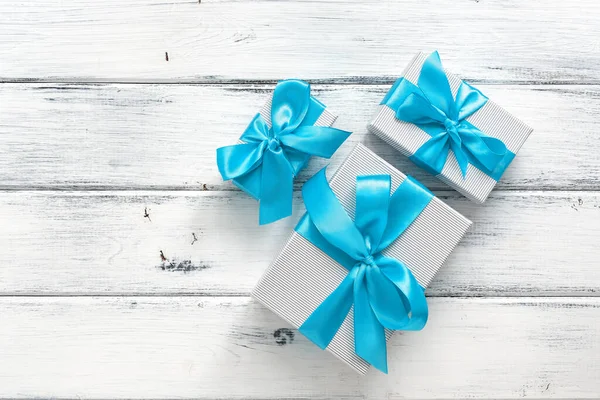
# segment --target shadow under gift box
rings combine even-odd
[[[347,275],[348,270],[334,260],[298,233],[294,231],[283,249],[262,277],[252,293],[253,297],[293,326],[298,329],[308,317],[337,287]],[[431,201],[404,233],[381,253],[386,256],[397,259],[409,268],[421,286],[428,286],[437,272],[471,225],[470,221],[434,196]],[[360,175],[390,174],[393,192],[407,177],[379,157],[363,145],[358,144],[339,168],[330,181],[330,186],[349,215],[354,219],[356,183],[356,177]],[[354,344],[353,311],[351,310],[328,347],[327,350],[361,374],[365,374],[371,365],[355,354]],[[386,329],[387,339],[393,333]]]
[[[480,129],[484,134],[501,140],[509,151],[516,155],[532,131],[531,127],[509,113],[490,99],[484,106],[465,120]],[[413,156],[422,145],[432,137],[416,125],[396,119],[396,111],[384,104],[380,104],[373,119],[367,126],[369,131],[380,137],[407,157]],[[465,178],[451,149],[445,164],[437,178],[456,190],[471,200],[480,204],[484,202],[498,182],[473,165],[469,163]],[[419,52],[405,70],[402,77],[417,86],[422,66],[429,55]],[[454,98],[462,81],[456,76],[446,71],[446,75]]]

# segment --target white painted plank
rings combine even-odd
[[[255,79],[280,79],[286,77],[353,79],[361,77],[394,77],[418,51],[440,49],[447,65],[456,73],[477,80],[566,81],[598,80],[600,76],[600,24],[600,5],[596,0],[560,1],[469,1],[433,0],[426,3],[416,0],[402,2],[367,0],[359,2],[330,1],[317,3],[300,1],[242,1],[180,0],[165,2],[161,0],[112,0],[99,2],[91,0],[29,2],[6,0],[0,3],[0,79],[39,78],[53,80],[142,80],[151,81],[171,79],[210,81],[243,77]]]
[[[559,298],[551,299],[431,299],[430,319],[424,331],[399,333],[391,339],[389,350],[389,376],[373,371],[362,378],[328,353],[322,351],[267,310],[247,298],[149,298],[16,298],[0,298],[2,321],[0,325],[0,397],[105,398],[361,398],[377,399],[400,398],[598,398],[600,376],[600,326],[597,322],[600,299]]]
[[[217,147],[234,143],[271,92],[274,85],[71,85],[3,84],[0,91],[0,188],[33,188],[204,189],[235,189],[230,182],[223,183],[216,168],[215,151]],[[481,89],[497,102],[533,127],[534,131],[499,184],[497,188],[520,189],[600,189],[600,165],[597,117],[600,113],[600,86],[505,86],[481,85]],[[315,85],[315,93],[340,117],[335,125],[355,132],[330,161],[335,169],[357,142],[364,142],[377,153],[406,173],[414,175],[432,189],[446,188],[444,184],[420,170],[394,149],[366,131],[366,126],[389,86],[339,85]],[[300,184],[326,164],[326,160],[316,159],[298,179]]]
[[[274,224],[258,227],[256,202],[239,192],[19,192],[0,193],[0,294],[79,294],[248,294],[288,238],[303,208],[296,194],[294,216]],[[597,296],[600,285],[598,237],[600,233],[600,192],[513,192],[494,192],[485,206],[478,206],[451,191],[441,193],[451,206],[473,221],[474,225],[427,290],[429,296],[568,295]],[[161,251],[167,261],[161,260]]]

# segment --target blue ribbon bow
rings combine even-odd
[[[432,137],[421,146],[411,158],[419,165],[434,174],[440,174],[445,164],[451,148],[465,178],[469,162],[497,181],[514,157],[501,140],[486,135],[466,119],[486,104],[488,98],[475,88],[462,81],[454,99],[447,77],[442,67],[439,55],[437,51],[429,56],[424,63],[416,86],[406,79],[402,78],[395,83],[382,102],[396,111],[396,118],[416,125]]]
[[[340,284],[317,308],[306,320],[298,330],[323,349],[327,347],[345,319],[350,310],[354,306],[355,353],[381,371],[387,373],[387,360],[385,328],[396,330],[420,330],[425,326],[428,316],[428,309],[423,289],[408,268],[399,261],[383,255],[382,251],[398,238],[418,216],[434,196],[416,181],[408,176],[390,197],[391,179],[389,175],[358,176],[356,183],[356,203],[355,222],[350,218],[329,186],[323,169],[304,185],[302,192],[307,211],[295,230],[348,270],[348,274]]]
[[[217,148],[217,162],[220,174],[224,180],[233,179],[236,184],[254,197],[260,200],[259,224],[267,224],[292,214],[293,179],[306,164],[311,155],[330,158],[351,133],[330,127],[313,126],[325,107],[310,95],[310,84],[300,80],[285,80],[278,83],[273,94],[271,109],[271,129],[258,113],[240,138],[244,143]]]

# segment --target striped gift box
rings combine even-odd
[[[330,112],[328,108],[325,108],[322,112],[318,119],[315,121],[314,126],[321,126],[328,127],[333,126],[338,116]],[[259,113],[269,128],[272,126],[271,117],[272,96],[271,95],[259,111]],[[232,179],[233,183],[241,189],[248,193],[252,195],[249,191],[244,188],[242,184],[235,179]],[[319,100],[312,96],[311,97],[311,102],[322,104]],[[237,144],[245,142],[240,139]],[[302,168],[306,167],[306,162],[305,164]]]
[[[252,293],[253,297],[297,329],[326,297],[337,287],[347,274],[347,270],[299,234],[294,231],[283,249],[262,277]],[[420,284],[425,287],[431,282],[437,272],[471,225],[470,221],[435,197],[421,214],[399,238],[383,251],[384,255],[400,260],[411,270]],[[390,174],[392,181],[392,190],[396,190],[406,176],[376,155],[363,145],[358,144],[337,171],[330,181],[330,186],[350,216],[354,218],[355,202],[355,184],[357,175]],[[351,311],[328,347],[327,350],[358,372],[364,375],[370,365],[354,353],[353,315]],[[387,331],[387,337],[391,336],[391,331]]]
[[[532,131],[531,128],[492,101],[490,99],[481,109],[466,119],[487,135],[502,140],[510,151],[516,155]],[[385,105],[379,105],[373,119],[368,125],[368,129],[408,157],[412,156],[430,137],[428,134],[415,125],[396,119],[394,110]],[[497,182],[497,181],[469,163],[465,179],[451,150],[446,163],[438,178],[476,203],[483,203],[487,198]],[[412,83],[416,85],[423,65],[428,55],[420,52],[404,71],[403,77]],[[461,79],[450,73],[446,72],[454,97],[461,83]]]

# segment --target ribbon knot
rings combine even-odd
[[[459,131],[459,123],[447,117],[445,121],[444,120],[445,134],[451,139],[450,148],[454,150],[455,148],[459,152],[461,148],[462,142]],[[462,172],[466,174],[466,170]]]
[[[428,311],[424,291],[408,268],[398,260],[383,255],[382,251],[398,238],[418,216],[431,200],[433,195],[410,177],[406,178],[391,196],[391,179],[389,175],[358,176],[356,182],[356,214],[354,222],[348,215],[329,186],[323,168],[304,185],[302,192],[307,212],[296,227],[296,231],[348,270],[348,274],[340,284],[314,311],[299,328],[302,333],[321,348],[327,348],[353,306],[354,310],[355,353],[380,370],[387,373],[387,362],[385,329],[404,330],[421,330],[427,321]]]
[[[416,125],[432,137],[420,147],[411,158],[418,164],[435,174],[441,174],[451,149],[465,179],[469,163],[495,179],[500,177],[514,156],[501,140],[486,135],[466,119],[484,106],[489,99],[476,89],[462,81],[454,98],[448,79],[442,67],[438,52],[434,52],[424,62],[416,85],[402,77],[382,102],[396,111],[396,118]]]
[[[373,256],[372,255],[368,255],[368,256],[361,260],[360,263],[367,266],[376,266],[376,264]]]
[[[279,140],[277,138],[273,137],[269,139],[268,140],[268,149],[273,152],[279,152],[281,148],[281,144]]]
[[[457,133],[457,130],[458,122],[453,120],[449,118],[446,118],[444,122],[444,126],[447,132],[452,132]]]
[[[292,205],[293,179],[306,164],[311,156],[329,158],[351,133],[330,127],[313,126],[326,107],[310,96],[310,84],[299,80],[286,80],[278,83],[273,93],[271,109],[271,127],[258,113],[239,139],[245,143],[217,148],[217,162],[220,174],[224,180],[232,180],[245,191],[260,201],[259,216],[259,224],[266,224],[291,215]]]

